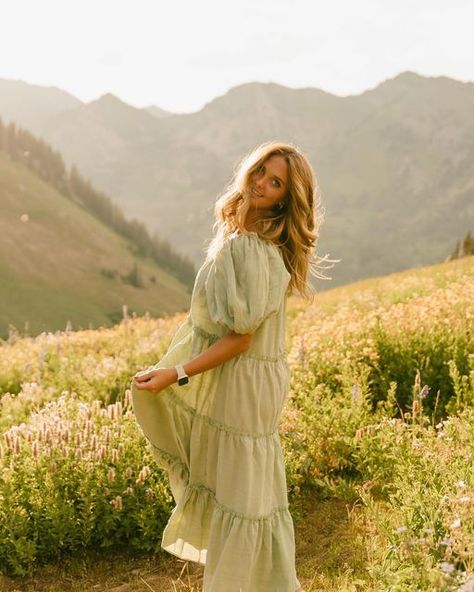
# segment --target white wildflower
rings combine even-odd
[[[474,576],[472,576],[458,588],[459,592],[474,592]]]
[[[448,562],[441,562],[440,565],[441,569],[445,572],[447,573],[451,573],[455,570],[455,566],[452,564]]]
[[[461,520],[458,516],[450,525],[451,530],[452,529],[459,528],[461,525]]]

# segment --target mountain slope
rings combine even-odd
[[[318,177],[325,214],[318,251],[343,260],[329,273],[333,282],[319,282],[316,289],[324,289],[363,278],[444,260],[450,253],[455,238],[474,228],[474,176],[470,163],[474,162],[474,84],[460,82],[444,77],[424,77],[412,72],[405,72],[359,95],[341,98],[314,88],[292,89],[273,83],[264,84],[256,82],[240,85],[211,101],[200,111],[189,114],[172,114],[158,119],[132,107],[120,111],[127,122],[110,119],[104,100],[44,120],[42,129],[45,136],[101,188],[113,196],[124,212],[146,222],[151,231],[157,231],[198,264],[202,262],[204,244],[212,234],[214,200],[228,181],[239,157],[262,141],[279,140],[295,142],[308,154]],[[154,122],[144,131],[144,117],[149,115]],[[80,114],[87,113],[87,126]]]
[[[0,114],[4,120],[21,122],[22,126],[36,133],[42,129],[45,121],[61,112],[79,107],[82,103],[79,99],[64,91],[55,87],[29,84],[21,80],[0,78]]]
[[[31,335],[46,330],[64,329],[69,320],[74,328],[109,326],[121,319],[125,303],[130,313],[160,315],[188,309],[190,298],[189,291],[175,278],[164,272],[151,260],[139,259],[133,254],[128,241],[120,237],[77,204],[66,198],[22,165],[11,161],[5,153],[0,151],[0,336],[5,339],[9,322],[22,331],[27,323],[27,330]],[[132,274],[136,265],[144,287],[137,287],[126,277]]]

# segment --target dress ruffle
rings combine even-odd
[[[230,591],[261,592],[293,592],[300,586],[295,573],[290,569],[294,562],[294,534],[292,518],[289,512],[282,452],[278,432],[246,435],[196,412],[188,406],[169,388],[156,395],[132,387],[134,412],[149,442],[157,464],[168,472],[170,485],[176,505],[163,532],[161,545],[164,550],[181,558],[206,565],[203,589],[207,592]],[[159,429],[147,429],[159,415]]]
[[[217,501],[214,491],[200,484],[191,484],[186,487],[184,494],[173,513],[163,534],[162,546],[167,551],[181,558],[201,563],[207,566],[204,575],[204,590],[255,591],[295,592],[299,585],[298,581],[288,570],[294,550],[292,541],[294,537],[292,517],[286,507],[276,508],[267,515],[258,517],[247,517],[235,512]],[[247,566],[258,562],[258,569],[248,570]],[[238,566],[244,566],[241,572]]]

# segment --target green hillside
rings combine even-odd
[[[187,309],[190,299],[189,290],[174,277],[160,269],[152,260],[137,257],[129,241],[117,235],[79,205],[69,200],[22,165],[11,161],[5,152],[0,152],[0,337],[6,338],[11,323],[20,331],[33,335],[46,330],[64,329],[69,320],[73,329],[112,325],[123,317],[123,305],[127,305],[129,314],[143,315],[147,312],[154,316],[160,316]]]

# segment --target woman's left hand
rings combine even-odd
[[[136,388],[140,390],[147,390],[154,393],[157,393],[177,381],[177,371],[173,368],[160,368],[134,376],[133,379]]]

